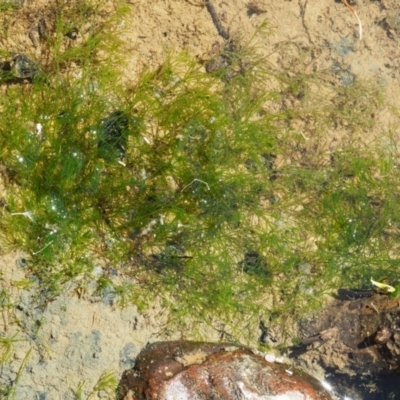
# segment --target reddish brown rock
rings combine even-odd
[[[137,357],[135,368],[124,372],[120,385],[119,400],[198,400],[203,399],[236,400],[267,400],[271,399],[282,400],[328,400],[332,397],[314,380],[285,369],[289,367],[270,363],[246,348],[229,344],[198,343],[183,341],[154,343],[148,346]]]

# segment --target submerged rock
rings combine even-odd
[[[40,73],[40,71],[36,63],[24,54],[16,54],[13,58],[11,65],[12,72],[16,78],[25,79],[32,79]]]
[[[129,120],[127,115],[122,111],[118,110],[113,112],[107,117],[100,121],[99,132],[99,140],[98,147],[101,153],[101,157],[102,157],[110,161],[116,157],[121,158],[125,156],[127,141],[127,132],[129,125]]]
[[[335,385],[335,389],[354,400],[383,400],[400,397],[399,373],[400,369],[400,303],[398,298],[392,299],[389,295],[377,293],[372,290],[339,289],[338,294],[338,299],[312,318],[303,321],[300,327],[304,337],[301,345],[294,347],[291,355],[299,365],[308,370],[314,369],[318,373],[317,369],[323,369],[325,374]]]
[[[138,355],[134,368],[124,372],[120,383],[119,400],[195,400],[200,399],[239,400],[327,400],[332,398],[315,379],[299,374],[284,366],[268,362],[262,357],[254,354],[250,349],[230,344],[199,343],[184,341],[154,343],[148,346]]]

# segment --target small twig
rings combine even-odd
[[[306,136],[305,135],[301,130],[300,132],[301,135],[307,142],[310,138]]]
[[[50,242],[46,244],[43,248],[36,252],[31,253],[34,255],[40,254],[39,253],[46,249],[49,245],[53,243],[53,241],[50,241]]]
[[[21,212],[11,213],[12,216],[21,215],[22,215],[29,219],[33,222],[34,222],[34,219],[31,212],[27,211],[23,212]]]
[[[362,33],[363,33],[361,20],[359,18],[354,8],[349,4],[347,0],[342,0],[342,1],[349,9],[355,16],[358,22],[359,26],[359,38],[361,41],[362,37]]]
[[[196,181],[200,182],[206,185],[207,186],[207,190],[210,190],[210,188],[207,182],[204,181],[196,178],[191,181],[193,182],[191,182],[184,187],[183,187],[181,191],[182,193],[185,189],[191,185]]]
[[[370,303],[373,308],[377,313],[378,315],[379,313],[379,312],[377,308],[374,304],[375,303],[370,302],[372,303]]]
[[[301,4],[301,1],[299,1],[299,5],[301,13],[302,23],[304,29],[307,35],[310,42],[310,43],[314,43],[312,39],[308,28],[305,22],[305,15],[308,2],[308,0],[305,0],[304,5]]]
[[[207,9],[211,16],[214,24],[220,36],[227,40],[229,39],[229,35],[223,27],[216,11],[210,0],[205,0],[205,4]]]

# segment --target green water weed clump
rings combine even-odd
[[[111,56],[120,42],[115,37],[113,24],[89,32],[82,43],[68,47],[62,40],[73,25],[60,17],[55,23],[54,35],[48,39],[49,55],[45,70],[48,78],[28,85],[9,85],[0,101],[0,160],[3,185],[1,230],[3,247],[23,249],[29,256],[27,267],[41,283],[44,297],[58,295],[69,281],[80,295],[96,280],[98,294],[112,290],[117,300],[142,306],[157,297],[171,315],[170,322],[191,330],[201,323],[224,322],[234,336],[258,327],[259,318],[276,320],[302,316],[322,303],[324,295],[343,285],[367,283],[372,272],[383,271],[392,278],[398,262],[392,251],[397,245],[397,235],[384,233],[398,223],[394,213],[398,202],[391,189],[398,184],[395,175],[382,173],[383,164],[390,165],[397,156],[357,141],[362,129],[373,129],[373,115],[380,107],[379,90],[372,86],[360,96],[360,84],[343,89],[333,87],[321,78],[323,74],[308,74],[289,65],[288,71],[278,71],[244,42],[232,49],[227,70],[206,74],[198,62],[185,53],[167,59],[157,70],[144,73],[135,85],[117,85],[109,78],[120,73]],[[344,132],[343,139],[336,147],[328,146],[330,133],[336,129]],[[77,7],[78,18],[96,12]],[[104,266],[102,276],[95,277],[93,271],[97,264]],[[321,101],[320,91],[329,92],[329,102]],[[117,284],[111,277],[114,270],[123,278]]]

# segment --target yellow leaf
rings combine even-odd
[[[394,292],[396,289],[392,286],[390,286],[390,285],[375,281],[371,278],[371,283],[375,286],[386,291],[390,293]]]

